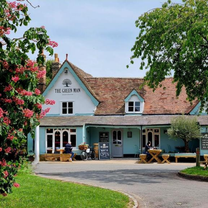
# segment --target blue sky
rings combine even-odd
[[[131,49],[139,32],[139,29],[135,27],[135,21],[141,14],[154,8],[160,7],[165,0],[43,0],[31,0],[34,6],[40,5],[40,7],[35,9],[29,6],[29,12],[32,20],[29,26],[37,26],[35,27],[45,26],[51,39],[58,42],[59,46],[53,51],[59,55],[60,62],[63,62],[68,54],[68,60],[77,66],[95,77],[143,77],[146,72],[139,70],[139,60],[137,61],[127,69],[125,65],[129,64],[130,57],[132,54]],[[47,60],[54,58],[47,56]],[[173,2],[180,2],[180,0],[176,0]],[[23,32],[22,27],[20,32]]]

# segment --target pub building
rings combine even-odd
[[[58,55],[55,53],[55,60],[52,66],[52,70],[53,78],[46,88],[45,83],[45,79],[43,79],[39,86],[45,99],[50,99],[55,100],[55,105],[50,106],[50,112],[40,121],[40,125],[36,129],[35,141],[28,135],[28,154],[35,154],[38,159],[40,155],[47,153],[54,153],[56,148],[64,149],[67,142],[72,142],[73,150],[78,156],[81,152],[78,147],[82,143],[86,143],[93,147],[93,145],[102,142],[107,143],[110,158],[134,157],[143,152],[145,146],[149,140],[155,148],[161,149],[166,153],[177,153],[183,151],[184,142],[180,139],[170,139],[167,134],[167,130],[170,126],[172,117],[183,115],[190,117],[196,116],[204,137],[199,139],[195,139],[189,142],[189,148],[192,153],[196,152],[196,148],[200,148],[200,155],[208,154],[208,117],[205,113],[199,114],[200,103],[195,99],[191,105],[188,100],[184,87],[179,97],[176,97],[176,84],[174,84],[172,78],[166,78],[162,83],[162,87],[157,88],[154,92],[147,86],[140,87],[144,81],[142,78],[107,78],[94,77],[74,65],[66,59],[61,65],[59,62]],[[44,110],[48,106],[43,106]]]

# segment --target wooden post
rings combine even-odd
[[[196,167],[199,167],[200,165],[200,148],[196,148]]]

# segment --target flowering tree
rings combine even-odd
[[[12,186],[19,187],[19,184],[15,183],[14,177],[16,174],[21,161],[20,153],[21,147],[26,144],[26,137],[29,132],[34,136],[34,130],[37,125],[39,125],[39,119],[45,115],[49,110],[49,108],[42,110],[42,104],[54,104],[54,101],[48,100],[46,102],[37,87],[40,78],[42,78],[46,73],[43,67],[44,59],[43,50],[48,51],[51,56],[53,53],[53,47],[57,46],[56,42],[50,40],[44,27],[38,28],[31,28],[24,33],[22,37],[11,39],[9,37],[10,31],[16,32],[19,26],[26,25],[29,23],[30,19],[27,5],[22,3],[31,3],[27,0],[18,0],[13,2],[9,2],[6,0],[1,0],[0,3],[0,194],[5,196],[12,191]],[[30,60],[27,54],[30,52],[34,53],[38,49],[37,63]]]

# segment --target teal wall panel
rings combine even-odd
[[[29,132],[27,139],[27,148],[28,154],[34,154],[34,150],[33,152],[34,149],[33,147],[34,141],[34,139],[32,138],[30,133]]]
[[[40,149],[40,154],[42,154],[46,153],[46,148],[45,133],[45,128],[44,127],[40,127],[39,130],[39,143],[40,147],[39,145]]]

